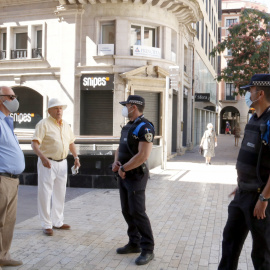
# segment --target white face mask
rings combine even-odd
[[[16,98],[10,101],[7,100],[3,102],[3,104],[10,113],[16,112],[17,111],[19,107],[19,103],[17,99]]]
[[[253,101],[250,99],[251,95],[250,91],[247,91],[245,95],[245,99],[246,105],[250,108],[252,105],[254,103],[260,99],[260,97],[257,99]],[[260,91],[255,91],[258,92]]]
[[[122,116],[126,117],[127,119],[128,117],[128,109],[125,105],[122,109]]]
[[[129,116],[129,114],[128,109],[125,105],[122,109],[122,116],[126,117],[127,119]],[[131,113],[135,110],[133,110],[129,113]]]

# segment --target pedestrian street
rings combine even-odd
[[[139,254],[119,255],[114,251],[127,243],[126,225],[121,212],[118,190],[108,189],[91,189],[65,203],[65,222],[71,225],[71,231],[55,231],[52,237],[45,236],[42,232],[38,216],[34,215],[16,224],[11,251],[12,256],[23,261],[23,265],[11,269],[92,269],[118,269],[154,269],[165,270],[169,269],[210,270],[216,270],[221,256],[221,249],[222,233],[227,217],[227,207],[230,200],[227,195],[232,192],[236,184],[235,160],[239,149],[234,146],[234,136],[225,135],[219,135],[216,156],[212,160],[212,165],[205,165],[203,157],[199,155],[197,147],[182,156],[178,156],[168,161],[166,171],[159,168],[151,169],[151,178],[148,183],[146,195],[146,208],[151,222],[155,240],[155,258],[148,264],[144,266],[137,266],[134,262]],[[240,258],[238,269],[244,270],[253,268],[250,256],[251,248],[251,240],[247,239]],[[33,198],[32,205],[22,205],[26,208],[36,206],[36,198]],[[19,203],[24,200],[19,189]],[[23,208],[19,205],[18,214],[22,214]]]

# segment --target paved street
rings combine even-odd
[[[36,269],[41,270],[54,269],[86,269],[91,270],[98,269],[115,270],[130,269],[153,269],[165,270],[169,269],[210,270],[216,270],[221,254],[222,231],[227,217],[227,207],[230,200],[227,195],[234,189],[236,182],[235,162],[239,148],[234,146],[234,137],[227,135],[219,135],[216,151],[216,157],[212,159],[212,165],[206,166],[203,157],[198,154],[198,147],[182,156],[177,157],[169,161],[165,171],[158,168],[152,170],[147,190],[147,212],[151,221],[155,239],[155,259],[145,266],[136,266],[134,262],[137,254],[119,255],[115,253],[116,248],[125,245],[127,241],[126,231],[127,227],[121,214],[118,190],[90,189],[68,189],[67,201],[65,207],[65,222],[72,226],[71,231],[55,231],[53,237],[46,237],[42,233],[36,207],[36,187],[20,187],[19,194],[18,223],[17,221],[11,252],[14,258],[23,260],[24,265],[20,267],[15,267],[11,269]],[[253,269],[250,257],[251,242],[248,238],[242,252],[238,270]]]

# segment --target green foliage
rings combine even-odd
[[[248,84],[253,74],[258,73],[268,73],[268,69],[269,65],[268,61],[269,57],[270,35],[268,34],[266,29],[270,18],[269,14],[253,9],[242,9],[240,16],[240,22],[229,27],[228,29],[229,33],[228,37],[221,42],[212,50],[211,55],[214,56],[225,51],[225,49],[231,50],[232,56],[228,58],[227,65],[216,78],[217,81],[225,80],[224,81],[233,83],[239,90],[239,94],[243,95],[245,92],[238,87]]]

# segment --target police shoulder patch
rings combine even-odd
[[[148,142],[152,142],[153,138],[153,134],[151,133],[146,133],[145,136],[146,141]]]

